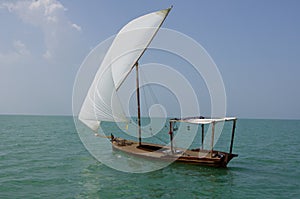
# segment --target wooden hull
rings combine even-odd
[[[114,150],[121,151],[131,155],[154,160],[177,162],[185,163],[186,164],[191,164],[207,166],[218,167],[227,167],[227,165],[231,159],[238,156],[237,154],[230,154],[225,152],[217,151],[213,151],[213,153],[210,151],[197,149],[193,150],[188,150],[180,149],[176,148],[176,151],[172,153],[169,147],[156,144],[144,143],[139,147],[138,142],[116,138],[112,141],[112,146]]]

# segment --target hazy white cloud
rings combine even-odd
[[[30,52],[27,48],[24,43],[19,40],[15,40],[13,43],[13,45],[17,53],[21,55],[26,55],[24,56],[29,55],[30,55]]]
[[[51,52],[47,50],[43,55],[44,58],[47,59],[51,59],[52,57]]]
[[[0,51],[0,65],[6,66],[11,64],[16,63],[22,62],[22,60],[27,59],[31,56],[31,53],[23,42],[19,40],[14,40],[12,44],[13,50],[9,51],[10,52],[2,53]]]
[[[65,13],[67,10],[59,1],[55,0],[20,0],[18,1],[8,1],[0,5],[0,8],[6,8],[9,12],[14,14],[18,16],[24,23],[30,24],[39,28],[42,30],[44,37],[45,50],[42,54],[44,58],[49,59],[54,58],[65,50],[68,45],[72,43],[72,39],[75,37],[76,33],[81,31],[81,27],[75,23],[71,22],[66,16]],[[19,43],[15,43],[18,45],[19,50],[23,46]],[[24,54],[27,51],[23,51]]]
[[[72,27],[76,29],[77,31],[81,31],[81,27],[76,24],[72,24]]]
[[[35,25],[43,27],[47,26],[50,23],[65,23],[70,26],[72,26],[72,22],[71,24],[66,18],[64,13],[67,10],[59,1],[55,0],[35,0],[37,1],[29,0],[18,0],[20,1],[13,2],[9,1],[5,3],[2,3],[2,7],[6,7],[7,8],[9,12],[16,14],[25,22]]]

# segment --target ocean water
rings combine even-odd
[[[123,198],[300,198],[300,120],[261,120],[239,119],[237,125],[234,147],[234,152],[240,156],[232,160],[226,169],[213,168],[178,164],[173,164],[167,167],[153,172],[141,174],[124,173],[110,168],[93,158],[83,146],[76,131],[72,117],[60,116],[0,116],[0,198]]]

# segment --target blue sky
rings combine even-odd
[[[216,63],[222,75],[226,90],[228,114],[244,118],[271,118],[300,119],[299,65],[300,51],[300,22],[299,1],[278,1],[274,0],[256,1],[163,1],[130,0],[124,1],[92,1],[41,0],[39,1],[0,1],[0,97],[0,114],[48,114],[55,115],[72,113],[72,90],[76,74],[83,60],[90,50],[100,42],[114,34],[129,21],[137,17],[150,12],[174,6],[163,27],[179,31],[191,37],[198,42],[205,48]]]

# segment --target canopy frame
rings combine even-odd
[[[221,122],[226,122],[231,121],[233,122],[231,134],[231,138],[230,145],[229,154],[232,154],[233,144],[234,140],[234,136],[236,127],[236,122],[237,118],[235,117],[215,118],[205,118],[202,116],[198,117],[186,118],[177,119],[179,118],[174,118],[169,120],[169,125],[170,129],[169,131],[171,146],[171,152],[174,153],[173,134],[173,123],[180,122],[195,124],[201,124],[201,150],[203,150],[204,134],[204,125],[208,124],[212,124],[212,134],[211,141],[210,154],[212,158],[213,152],[214,141],[215,127],[216,123]]]

